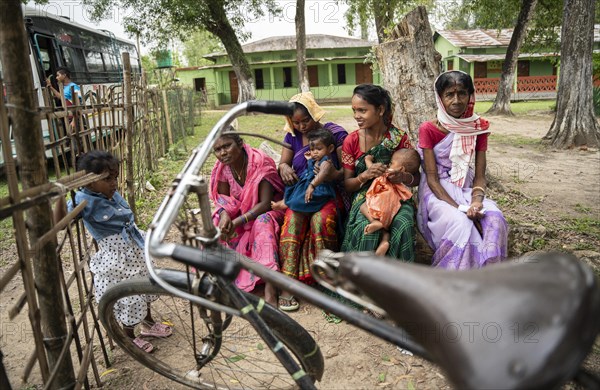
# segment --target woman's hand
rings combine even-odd
[[[363,179],[369,180],[373,179],[382,175],[387,171],[387,167],[385,164],[379,163],[373,163],[363,174]]]
[[[480,219],[485,215],[481,213],[481,211],[483,209],[483,205],[481,201],[472,201],[472,202],[467,212],[467,217],[472,220],[478,220]]]
[[[50,78],[46,78],[46,87],[50,87],[51,86],[51,82]]]
[[[279,169],[280,176],[285,185],[292,185],[298,181],[298,177],[295,172],[293,168],[287,164],[284,163],[280,164]]]
[[[227,212],[223,210],[219,215],[220,215],[219,226],[218,226],[221,231],[221,239],[227,241],[228,238],[234,230],[232,221],[230,217]]]

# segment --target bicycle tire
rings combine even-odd
[[[209,334],[203,321],[198,314],[199,305],[193,304],[196,323],[193,330],[191,325],[189,301],[172,295],[148,279],[129,279],[107,289],[99,304],[99,311],[102,323],[111,338],[128,354],[143,365],[164,376],[189,387],[202,389],[231,388],[297,388],[295,382],[249,323],[241,317],[234,317],[222,334],[222,343],[218,355],[209,363],[195,373],[196,357],[193,346],[192,333],[196,335],[196,346],[201,349],[203,337]],[[173,334],[167,338],[149,338],[155,349],[150,353],[146,353],[134,345],[114,316],[113,307],[118,300],[130,296],[143,294],[154,295],[160,297],[151,304],[153,320],[172,323]],[[272,306],[265,304],[260,313],[267,324],[313,381],[320,380],[324,369],[323,357],[317,344],[309,333],[295,321]],[[244,293],[251,303],[256,307],[258,299],[255,295]],[[221,304],[226,299],[219,299]]]

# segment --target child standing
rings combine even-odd
[[[336,194],[333,183],[324,183],[328,170],[334,168],[330,156],[335,149],[335,142],[332,132],[326,129],[319,129],[313,131],[308,134],[310,153],[307,168],[298,182],[290,186],[286,186],[283,200],[276,202],[272,202],[272,210],[285,210],[287,207],[296,212],[313,213],[321,210],[324,205],[331,200],[336,198]],[[315,173],[315,166],[317,169],[318,173]]]
[[[368,219],[369,224],[365,226],[364,233],[369,234],[384,229],[380,242],[375,252],[378,256],[384,256],[387,252],[389,248],[390,233],[388,229],[394,217],[401,207],[401,201],[405,201],[411,198],[412,194],[408,187],[401,183],[396,184],[391,182],[388,177],[389,173],[396,172],[401,172],[410,174],[414,176],[419,173],[420,159],[419,154],[413,149],[405,149],[398,150],[393,153],[387,173],[374,179],[365,196],[367,200],[360,206],[360,212]],[[375,162],[372,155],[365,156],[365,162],[367,169]]]
[[[99,250],[90,258],[90,269],[94,276],[95,300],[99,301],[108,288],[124,280],[148,275],[143,253],[144,241],[144,233],[135,225],[133,213],[127,203],[117,191],[117,181],[119,170],[119,160],[106,151],[92,151],[79,157],[77,164],[77,170],[84,170],[88,173],[107,174],[106,177],[81,188],[75,195],[75,203],[80,204],[84,199],[88,203],[80,214],[86,228],[97,242]],[[117,320],[121,322],[126,333],[139,348],[146,352],[151,352],[153,348],[152,344],[141,337],[169,337],[173,330],[168,326],[153,320],[150,310],[150,302],[156,298],[146,295],[140,295],[121,299],[115,305],[114,312]],[[60,197],[55,213],[55,221],[61,220],[65,213],[64,197]],[[140,323],[140,337],[135,337],[134,327]],[[73,201],[69,201],[66,206],[70,212],[74,207]]]

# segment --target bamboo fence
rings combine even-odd
[[[19,297],[0,313],[5,323],[27,315],[33,339],[31,350],[19,372],[5,368],[0,343],[0,388],[20,387],[31,381],[42,382],[44,388],[57,388],[56,383],[66,383],[59,377],[69,371],[76,380],[65,387],[77,389],[102,386],[101,371],[111,366],[106,339],[103,335],[93,297],[92,275],[87,263],[97,249],[78,216],[84,205],[80,204],[58,223],[47,226],[47,232],[32,243],[26,220],[37,216],[31,215],[33,206],[50,202],[98,179],[103,176],[75,171],[76,158],[79,154],[98,149],[109,151],[120,159],[119,191],[124,195],[135,213],[136,200],[144,194],[147,178],[156,168],[156,162],[176,143],[185,145],[185,137],[192,133],[199,111],[192,91],[180,88],[154,89],[147,87],[144,75],[132,75],[128,53],[123,53],[124,72],[122,85],[100,86],[81,104],[67,107],[63,95],[60,104],[44,90],[44,105],[36,112],[48,134],[44,142],[47,169],[56,175],[56,180],[24,190],[19,180],[19,165],[24,156],[14,156],[13,143],[9,121],[13,108],[0,97],[0,138],[4,164],[3,168],[9,195],[0,199],[0,223],[12,221],[15,241],[2,246],[2,257],[8,260],[0,268],[0,294],[9,286],[20,285]],[[62,300],[54,303],[63,309],[67,333],[54,332],[57,343],[43,331],[37,275],[35,273],[35,257],[47,242],[55,242],[57,264],[51,265],[56,268]],[[33,375],[37,363],[39,375]],[[66,370],[58,367],[70,363]],[[76,126],[69,125],[74,117]],[[0,92],[4,84],[0,78]],[[58,348],[60,353],[48,351]],[[59,359],[50,358],[54,353]],[[74,101],[79,101],[75,93]]]

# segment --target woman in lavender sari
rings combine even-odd
[[[476,268],[505,259],[507,255],[507,245],[508,225],[496,203],[486,198],[486,154],[489,123],[474,113],[475,96],[473,82],[468,74],[458,71],[450,71],[442,74],[435,80],[435,92],[438,111],[436,120],[423,123],[419,129],[419,150],[423,163],[423,171],[419,188],[419,205],[417,224],[424,237],[434,251],[433,266],[450,269],[465,269]]]

